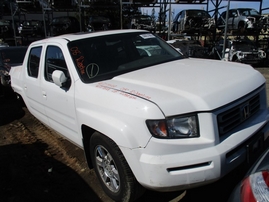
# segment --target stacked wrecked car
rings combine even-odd
[[[207,11],[198,9],[186,9],[188,10],[183,10],[176,15],[173,21],[172,30],[172,32],[176,33],[180,33],[185,32],[187,33],[199,31],[213,31],[215,28],[215,20],[210,15]]]
[[[208,11],[197,9],[189,9],[180,11],[174,18],[171,31],[173,38],[172,40],[168,40],[169,43],[188,57],[204,58],[208,58],[242,63],[249,64],[253,66],[263,65],[268,63],[268,58],[267,56],[268,48],[265,48],[269,41],[266,37],[259,37],[260,33],[268,33],[269,20],[268,15],[262,15],[256,10],[252,8],[234,8],[222,12],[217,18],[213,18]]]
[[[247,38],[246,37],[242,38],[241,39],[240,37],[233,40],[228,39],[226,42],[225,51],[224,55],[223,60],[229,61],[240,62],[253,65],[257,65],[263,62],[263,61],[266,57],[266,52],[258,47],[257,45]],[[223,56],[223,45],[224,41],[222,38],[217,44],[215,48],[215,49],[218,53],[218,55]]]

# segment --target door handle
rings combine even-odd
[[[47,96],[45,91],[42,91],[42,95],[45,99]]]

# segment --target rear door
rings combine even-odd
[[[27,103],[28,110],[36,117],[41,121],[46,124],[48,124],[48,120],[46,116],[44,104],[44,98],[41,89],[40,83],[40,79],[41,75],[40,72],[42,68],[42,62],[41,64],[42,58],[42,52],[43,46],[39,45],[32,47],[29,51],[29,55],[26,68],[27,68],[25,72],[25,77],[23,85],[23,88],[27,97],[26,101]]]

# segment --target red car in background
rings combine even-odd
[[[2,97],[6,94],[8,90],[11,90],[10,85],[10,79],[9,72],[12,66],[14,66],[22,64],[25,54],[27,50],[27,46],[2,46],[4,47],[0,47],[0,96],[2,96]]]

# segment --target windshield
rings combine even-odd
[[[247,41],[234,41],[233,43],[234,49],[244,51],[249,51],[255,49],[256,47],[254,44]]]
[[[202,17],[206,17],[210,18],[211,17],[206,11],[202,10],[187,10],[186,13],[186,15],[190,17],[193,16],[194,17],[195,16]]]
[[[103,80],[110,79],[117,75],[147,67],[183,58],[182,54],[181,54],[160,38],[148,32],[136,32],[134,33],[128,33],[93,37],[70,42],[68,45],[74,64],[83,82],[88,83]]]

